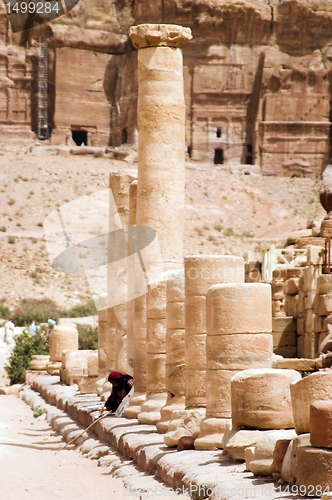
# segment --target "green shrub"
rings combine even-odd
[[[9,307],[8,307],[2,303],[0,303],[0,318],[7,319],[9,318],[11,313]]]
[[[78,304],[66,310],[59,310],[59,313],[61,317],[73,318],[84,317],[95,315],[97,314],[97,312],[94,301],[93,299],[90,299],[84,303]]]
[[[1,226],[0,229],[1,232],[6,232],[6,227],[5,226]]]
[[[39,418],[38,417],[44,414],[47,414],[47,409],[45,408],[38,407],[33,414],[34,419],[35,418]]]
[[[49,317],[57,321],[59,320],[59,314],[57,304],[52,300],[48,298],[41,299],[28,298],[24,299],[21,299],[20,303],[14,311],[12,315],[13,322],[18,326],[23,326],[31,324],[34,319],[38,323],[46,323]]]
[[[7,240],[9,244],[15,244],[16,240],[14,236],[8,236]]]
[[[16,336],[15,341],[16,342],[8,361],[8,364],[4,367],[10,379],[10,385],[25,383],[25,373],[29,366],[33,354],[34,355],[49,355],[49,332],[44,330],[39,332],[38,332],[36,336],[32,336],[25,331],[20,335]]]
[[[90,325],[77,325],[77,329],[79,334],[79,349],[81,350],[85,350],[89,349],[96,350],[98,347],[98,327],[93,327]]]

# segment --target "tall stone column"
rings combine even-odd
[[[159,242],[162,259],[165,271],[183,268],[183,232],[185,197],[185,109],[183,79],[182,45],[191,39],[191,29],[175,25],[160,25],[145,24],[132,27],[130,31],[131,40],[138,51],[138,174],[137,197],[137,225],[154,229]],[[156,291],[150,290],[148,294],[148,310],[154,311],[154,303],[159,302],[158,317],[148,314],[147,339],[147,400],[143,403],[141,411],[138,417],[140,421],[155,423],[160,419],[160,410],[166,401],[165,364],[166,352],[160,352],[166,340],[166,283],[167,277],[163,276],[151,281],[150,288],[155,287]],[[144,247],[144,242],[137,241],[140,247]],[[153,376],[153,369],[158,370]],[[147,414],[152,412],[151,419]]]
[[[165,270],[182,267],[183,253],[183,231],[185,196],[185,104],[184,99],[182,45],[191,39],[191,29],[175,25],[158,25],[147,24],[131,27],[130,32],[131,41],[138,50],[138,176],[137,199],[137,225],[150,227],[156,230],[161,249]]]
[[[133,374],[134,366],[134,325],[135,311],[134,309],[135,299],[131,299],[135,291],[135,270],[134,265],[131,261],[128,265],[128,287],[127,318],[127,373]],[[129,214],[128,223],[130,227],[135,226],[136,222],[137,191],[137,179],[131,182],[129,189]]]
[[[129,407],[125,410],[124,415],[127,418],[136,418],[141,410],[141,404],[146,400],[146,360],[147,356],[146,347],[146,295],[141,295],[133,300],[128,302],[127,311],[127,326],[128,348],[128,361],[131,365],[130,359],[132,355],[132,366],[134,381],[134,394],[131,399]],[[130,186],[130,192],[129,207],[130,205],[129,219],[130,225],[136,224],[137,208],[137,182],[135,179]],[[130,282],[128,286],[135,286],[135,283]]]
[[[113,310],[116,334],[115,351],[115,369],[122,372],[126,372],[127,368],[127,296],[130,274],[125,258],[123,272],[127,274],[127,282],[124,286],[127,288],[124,292],[124,302],[114,307]],[[110,176],[109,185],[112,191],[116,207],[123,227],[129,225],[129,193],[131,182],[137,178],[136,171],[123,170],[111,172]],[[122,248],[117,249],[117,241],[115,241],[115,248],[110,248],[110,251],[116,256],[118,249],[121,253]],[[112,282],[112,271],[109,276],[109,289],[114,289]],[[120,236],[120,245],[123,245],[123,240]],[[111,213],[110,218],[114,215]]]
[[[107,380],[107,375],[110,371],[115,369],[125,372],[127,371],[127,336],[126,332],[127,314],[127,295],[128,279],[123,290],[116,290],[115,293],[121,293],[123,297],[123,304],[116,306],[103,309],[98,312],[98,365],[99,379],[96,385],[98,394],[105,400],[110,390],[110,385]],[[115,204],[110,203],[109,218],[109,262],[117,262],[117,253],[123,258],[123,250],[120,245],[124,245],[120,233],[123,226],[128,225],[129,221],[129,191],[131,182],[137,178],[137,172],[134,170],[123,170],[111,172],[109,180],[109,185]],[[116,275],[120,270],[115,267],[109,267],[107,279],[108,283],[108,297],[106,303],[108,305],[114,291],[114,282],[117,282]],[[123,272],[129,277],[129,273],[126,264],[125,259]],[[120,235],[118,240],[117,235]]]
[[[185,363],[186,367],[185,378],[185,410],[175,411],[168,427],[168,431],[165,435],[165,445],[170,446],[176,446],[180,437],[185,436],[197,437],[200,431],[200,424],[206,414],[206,294],[212,285],[220,283],[244,283],[244,261],[242,257],[212,255],[186,256],[184,261],[185,267]]]

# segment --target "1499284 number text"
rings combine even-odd
[[[55,12],[58,14],[60,10],[59,3],[57,2],[53,2],[45,1],[47,2],[39,1],[35,2],[32,1],[28,2],[24,2],[6,3],[6,9],[8,14],[25,14],[27,13],[34,14],[34,13],[43,15],[44,14],[50,14]]]

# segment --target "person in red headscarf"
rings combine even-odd
[[[112,390],[111,394],[105,403],[105,409],[109,411],[115,412],[121,403],[124,397],[129,393],[133,386],[133,377],[127,374],[122,373],[117,371],[111,371],[108,377],[108,381],[112,384]]]

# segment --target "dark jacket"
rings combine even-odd
[[[129,393],[133,386],[133,377],[127,374],[123,374],[119,372],[111,372],[111,374],[118,374],[117,378],[108,377],[108,381],[112,384],[112,390],[111,394],[107,400],[105,404],[106,409],[109,411],[115,412],[125,396]]]

